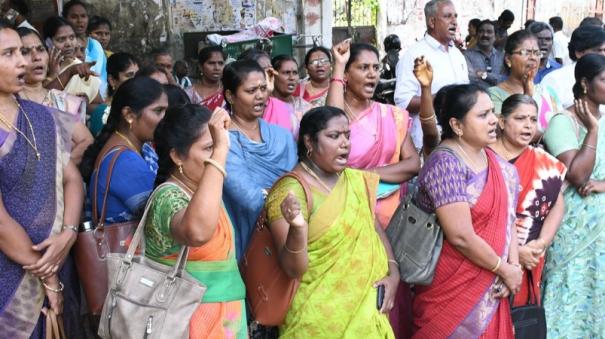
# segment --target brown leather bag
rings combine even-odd
[[[280,265],[278,255],[269,226],[265,208],[256,222],[256,226],[249,245],[242,259],[240,270],[247,289],[247,298],[254,323],[266,326],[278,326],[282,324],[299,285],[299,280],[290,278],[283,270]],[[289,172],[276,181],[276,183],[284,178],[291,177],[299,181],[305,192],[309,214],[312,209],[312,199],[311,192],[306,182],[300,176],[293,172]]]
[[[116,146],[101,156],[95,165],[96,173],[92,193],[92,227],[81,227],[74,245],[75,262],[80,280],[90,312],[95,315],[100,315],[108,292],[108,273],[105,259],[108,253],[127,253],[127,240],[133,233],[138,224],[138,220],[105,225],[106,205],[113,169],[118,158],[127,148],[123,146]],[[113,150],[115,150],[109,165],[106,178],[106,186],[103,199],[100,217],[98,213],[97,190],[98,184],[100,163],[103,158]]]

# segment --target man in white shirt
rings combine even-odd
[[[556,93],[563,107],[567,108],[573,104],[574,98],[572,89],[575,82],[575,77],[574,73],[576,61],[584,55],[591,53],[597,53],[605,55],[605,31],[601,26],[586,25],[578,28],[573,32],[569,44],[569,57],[574,62],[546,75],[541,82],[542,85],[550,86]],[[600,111],[605,111],[602,105]]]
[[[411,46],[400,59],[397,65],[396,76],[397,80],[394,98],[396,105],[409,111],[413,119],[411,134],[413,141],[417,148],[422,148],[422,131],[418,117],[420,102],[420,85],[413,74],[414,62],[415,58],[422,56],[432,65],[433,71],[432,91],[433,95],[442,87],[452,84],[464,84],[469,82],[467,64],[465,58],[454,44],[457,27],[457,14],[453,3],[449,0],[430,0],[424,8],[427,31],[423,39]]]
[[[556,16],[549,19],[549,23],[554,31],[553,39],[552,56],[558,63],[563,65],[567,65],[571,63],[568,50],[569,38],[562,32],[563,26],[563,22],[561,17]]]

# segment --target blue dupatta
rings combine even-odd
[[[259,118],[260,130],[263,142],[259,143],[253,142],[237,130],[230,130],[230,148],[226,166],[228,175],[223,188],[223,198],[225,206],[234,226],[237,258],[239,260],[247,247],[254,226],[264,204],[266,194],[273,184],[280,176],[294,168],[297,162],[297,148],[292,135],[289,131],[279,126],[270,124]]]

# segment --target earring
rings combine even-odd
[[[508,62],[506,64],[508,68],[511,68],[511,64],[512,63]]]
[[[310,159],[312,152],[311,150],[307,150],[306,155],[307,158]]]
[[[183,169],[182,164],[178,164],[178,170],[181,175],[185,174],[184,173]]]
[[[586,95],[587,94],[587,90],[586,87],[583,87],[583,94]]]
[[[129,130],[132,130],[132,121],[130,120],[127,121],[129,125]]]

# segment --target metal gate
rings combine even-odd
[[[379,0],[334,0],[333,5],[333,25],[332,34],[334,43],[338,42],[351,36],[355,41],[376,44],[376,27],[378,15]]]

